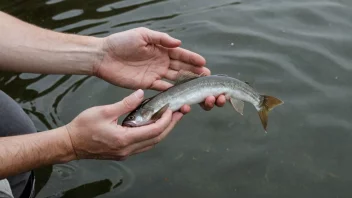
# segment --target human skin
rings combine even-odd
[[[173,85],[161,79],[175,80],[179,70],[191,71],[195,73],[209,75],[210,71],[205,66],[205,59],[196,53],[180,48],[181,41],[173,38],[166,34],[145,28],[138,28],[118,33],[102,38],[61,33],[43,29],[17,19],[0,11],[0,70],[5,71],[48,74],[70,74],[95,76],[117,86],[138,90],[117,103],[87,109],[66,125],[58,128],[33,134],[5,137],[0,137],[0,179],[49,164],[62,163],[78,159],[104,159],[123,160],[132,155],[149,150],[156,144],[166,137],[183,115],[191,111],[190,106],[186,105],[181,108],[179,112],[166,111],[160,120],[147,126],[132,128],[123,127],[115,123],[117,119],[137,107],[143,99],[144,93],[141,89],[165,90]],[[223,106],[227,99],[222,95],[218,97],[210,96],[200,105],[206,110],[210,110],[214,105]]]

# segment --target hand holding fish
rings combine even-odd
[[[143,100],[143,90],[138,90],[121,101],[114,104],[103,106],[90,108],[83,112],[70,123],[66,127],[70,137],[72,144],[72,148],[77,158],[92,159],[102,159],[123,160],[131,155],[146,151],[152,148],[157,143],[164,139],[182,117],[184,115],[179,112],[172,113],[171,110],[166,111],[157,122],[147,126],[135,128],[129,128],[116,125],[116,122],[119,117],[135,109]]]
[[[103,39],[102,46],[104,56],[101,61],[94,67],[94,74],[99,77],[111,83],[125,88],[134,89],[151,89],[163,91],[173,85],[163,80],[164,78],[172,81],[176,80],[177,75],[180,70],[190,71],[197,74],[201,74],[210,75],[210,71],[205,66],[205,60],[202,56],[179,47],[182,42],[173,38],[166,34],[145,28],[134,29],[114,34]],[[213,96],[209,96],[201,106],[206,110],[210,110],[215,105],[222,107],[226,102],[226,98],[222,95],[217,99]],[[185,113],[190,112],[190,105],[186,105],[180,110]]]
[[[11,127],[5,127],[3,132],[9,137],[0,137],[0,179],[25,172],[45,165],[69,162],[78,158],[109,159],[122,160],[131,155],[146,151],[166,137],[183,115],[178,110],[186,114],[190,109],[189,105],[203,103],[203,108],[210,110],[215,103],[219,106],[223,106],[227,99],[236,111],[243,115],[244,101],[252,104],[257,111],[264,130],[267,129],[269,112],[277,106],[283,104],[282,100],[272,96],[260,93],[246,83],[238,79],[223,75],[210,75],[210,71],[204,67],[205,60],[199,55],[178,47],[182,43],[166,34],[143,28],[139,28],[111,35],[105,38],[60,33],[40,28],[25,23],[0,11],[0,45],[2,50],[0,54],[0,70],[7,71],[46,74],[94,75],[119,86],[132,89],[153,89],[162,91],[154,96],[143,100],[143,91],[139,90],[117,103],[104,106],[90,108],[83,112],[67,125],[50,130],[35,133],[36,129],[30,123],[24,112],[17,109],[14,101],[4,95],[6,108],[4,115],[9,115],[16,111],[3,125],[17,125],[17,120],[24,123],[18,125],[14,131]],[[116,124],[117,118],[129,112],[121,126]],[[162,80],[177,80],[174,86]],[[27,129],[34,132],[33,134],[27,134]]]

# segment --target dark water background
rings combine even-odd
[[[242,117],[228,105],[205,113],[197,106],[180,122],[168,138],[151,151],[130,158],[123,162],[85,160],[37,169],[38,197],[223,197],[302,197],[333,198],[352,197],[352,125],[351,121],[352,105],[351,97],[352,69],[352,2],[347,0],[245,0],[241,1],[227,0],[153,0],[149,1],[135,0],[122,1],[102,0],[89,1],[79,0],[24,1],[18,0],[0,0],[0,9],[36,25],[57,31],[102,37],[117,32],[140,26],[166,32],[183,41],[183,46],[204,56],[212,73],[223,73],[243,80],[255,82],[256,89],[263,93],[276,96],[284,100],[285,104],[270,113],[268,133],[263,132],[258,116],[253,107],[247,103]],[[34,122],[39,131],[55,128],[67,123],[83,110],[90,107],[119,101],[132,91],[116,87],[94,77],[78,76],[20,74],[0,73],[0,88],[18,101]]]

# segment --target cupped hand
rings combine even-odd
[[[101,62],[95,66],[94,71],[95,75],[111,83],[125,88],[134,89],[152,89],[162,91],[173,85],[163,80],[165,79],[175,81],[180,70],[190,71],[197,74],[201,74],[210,75],[210,70],[205,67],[205,59],[201,56],[193,52],[180,48],[181,41],[171,37],[168,34],[155,31],[145,28],[138,28],[114,34],[104,38],[102,41],[104,56]],[[209,96],[201,105],[205,110],[209,110],[213,108],[215,103],[218,106],[223,106],[226,102],[225,95],[219,97]],[[181,108],[182,112],[186,113],[190,111],[190,106],[186,105]]]
[[[136,108],[140,104],[143,99],[143,90],[137,90],[137,91],[125,98],[121,101],[110,105],[95,107],[85,110],[72,121],[66,127],[71,139],[72,145],[78,159],[102,159],[123,160],[131,155],[146,151],[152,148],[156,144],[166,137],[178,121],[182,118],[183,114],[179,112],[172,113],[171,110],[167,110],[160,119],[156,122],[147,126],[132,128],[123,127],[117,124],[117,121],[120,116],[129,112]]]

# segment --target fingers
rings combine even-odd
[[[223,107],[226,103],[226,97],[224,95],[220,95],[217,99],[216,101],[216,105],[219,107]]]
[[[186,114],[190,112],[191,111],[191,107],[188,105],[183,105],[180,110],[181,113]]]
[[[142,30],[141,32],[143,36],[145,36],[147,43],[152,44],[160,45],[164,47],[171,48],[177,47],[181,45],[181,41],[172,37],[165,33],[160,32],[151,30],[146,28],[141,28]]]
[[[160,135],[169,125],[171,121],[172,117],[172,112],[171,110],[167,110],[162,116],[159,120],[152,124],[140,127],[132,128],[126,128],[126,139],[128,140],[128,144],[133,143],[139,142],[154,138]]]
[[[169,57],[172,59],[181,61],[185,63],[201,67],[202,66],[204,66],[206,62],[204,58],[198,54],[195,53],[185,49],[179,48],[175,48],[171,49],[168,49],[169,53]]]
[[[123,99],[123,100],[116,103],[108,106],[107,111],[108,116],[111,116],[118,117],[122,115],[132,111],[133,110],[142,102],[144,95],[144,94],[143,90],[140,89],[136,91]]]
[[[172,48],[167,50],[169,50],[169,57],[170,57],[175,60],[179,60],[186,63],[198,66],[204,66],[206,62],[204,58],[198,54],[195,53],[181,48],[176,48],[181,45],[181,41],[172,37],[165,33],[160,32],[148,29],[149,28],[138,28],[135,30],[139,31],[146,41],[147,43],[152,44],[160,45],[167,48]]]
[[[177,77],[178,73],[177,71],[172,70],[168,70],[165,76],[166,79],[173,81],[175,81]]]
[[[223,107],[226,103],[226,97],[223,95],[221,95],[216,98],[214,96],[210,96],[206,98],[206,100],[202,103],[200,103],[200,105],[203,109],[207,111],[211,110],[214,106],[214,104],[219,107]]]
[[[130,155],[138,154],[139,153],[144,152],[153,148],[155,144],[159,143],[161,141],[168,135],[185,113],[187,113],[191,110],[189,105],[185,105],[179,110],[182,112],[177,112],[171,113],[171,110],[167,110],[163,115],[156,123],[149,125],[141,127],[133,128],[126,128],[126,134],[125,138],[127,141],[127,147],[123,149],[125,151],[122,153],[127,153],[126,158]],[[221,107],[226,103],[226,97],[223,95],[217,97],[211,96],[207,97],[203,104],[204,109],[209,110],[214,107],[215,104]]]
[[[166,126],[159,132],[154,135],[151,135],[146,137],[134,138],[134,141],[132,142],[127,143],[128,146],[127,146],[121,150],[118,150],[116,154],[119,156],[115,159],[121,160],[126,159],[128,156],[143,152],[148,150],[154,147],[154,145],[158,143],[164,139],[171,131],[180,119],[182,118],[183,114],[179,112],[177,112],[173,113],[171,118],[171,112],[169,109],[168,111],[164,113],[163,117],[159,120],[169,117],[169,121]],[[142,131],[141,129],[144,129],[148,127],[146,126],[138,128],[134,128],[137,130]],[[126,135],[126,139],[133,137],[131,136]],[[126,134],[130,134],[132,130],[127,132],[126,133]],[[140,132],[139,136],[143,135]],[[143,141],[138,141],[141,140]]]
[[[157,80],[155,81],[154,81],[150,88],[151,89],[159,91],[163,91],[171,87],[172,86],[174,86],[170,83],[162,80]]]
[[[143,152],[148,150],[154,147],[154,145],[162,141],[171,131],[175,126],[181,119],[183,116],[183,114],[179,112],[178,112],[173,113],[173,114],[171,122],[165,130],[158,136],[154,138],[143,141],[135,144],[131,146],[132,153],[135,154]]]
[[[210,71],[208,68],[204,67],[195,67],[191,65],[179,61],[173,60],[171,60],[170,67],[172,69],[169,69],[165,76],[166,79],[174,81],[176,80],[179,73],[179,70],[191,71],[193,73],[197,74],[201,74],[210,75]]]
[[[211,73],[209,69],[205,67],[200,67],[189,64],[178,60],[171,60],[170,63],[170,68],[173,69],[169,71],[171,71],[175,70],[176,71],[183,70],[190,71],[197,74],[201,74],[203,73],[207,75],[211,75],[209,74]]]
[[[214,104],[216,100],[214,96],[209,96],[209,98],[208,96],[204,102],[200,104],[203,109],[207,111],[211,110],[214,106]]]

